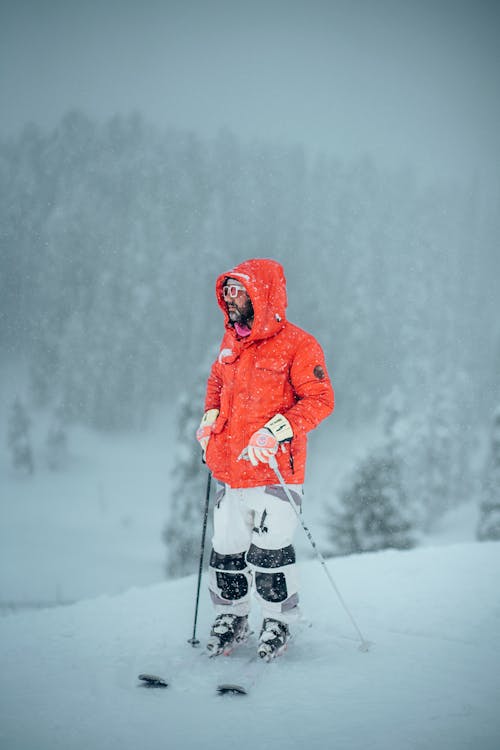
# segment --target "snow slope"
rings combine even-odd
[[[50,609],[10,614],[0,619],[0,747],[4,750],[63,750],[163,748],[263,750],[279,748],[333,748],[340,750],[410,749],[495,750],[500,746],[500,658],[499,543],[474,543],[422,548],[409,552],[391,551],[331,560],[328,564],[364,635],[374,643],[369,653],[359,652],[351,626],[317,561],[302,563],[303,608],[313,627],[303,627],[283,658],[271,664],[246,663],[254,648],[252,643],[229,657],[210,660],[185,642],[191,634],[195,581],[193,577]],[[166,690],[139,689],[136,677],[140,671],[154,671],[172,679]],[[249,696],[217,696],[214,686],[222,680],[247,684]],[[202,597],[198,635],[204,640],[212,617],[206,594]]]
[[[105,594],[118,594],[134,586],[143,586],[164,581],[166,552],[161,533],[169,516],[173,489],[172,466],[175,453],[171,415],[159,411],[155,424],[142,434],[100,434],[75,426],[70,431],[70,462],[63,472],[51,472],[43,463],[43,442],[48,424],[48,416],[38,411],[33,427],[36,472],[33,477],[17,477],[9,466],[7,452],[0,450],[0,612],[72,602]],[[326,443],[316,434],[311,435],[311,464],[305,487],[305,514],[318,546],[325,554],[330,549],[330,542],[325,519],[342,479],[353,463],[375,440],[376,430],[372,427],[366,432],[334,431]],[[442,528],[420,542],[425,545],[473,540],[477,523],[477,502],[473,499],[469,504],[459,507],[442,519]],[[314,556],[309,542],[299,529],[294,541],[300,561]],[[8,398],[2,391],[0,381],[0,422],[7,412]],[[202,506],[200,498],[200,532]]]
[[[70,435],[71,460],[64,471],[52,472],[44,466],[42,449],[45,425],[40,414],[35,426],[36,470],[34,477],[16,477],[8,464],[7,455],[0,450],[0,611],[69,602],[100,595],[121,593],[131,587],[160,582],[165,578],[164,567],[166,552],[161,533],[169,512],[169,495],[171,491],[171,437],[168,420],[158,417],[158,426],[143,434],[98,434],[82,428],[72,428]]]

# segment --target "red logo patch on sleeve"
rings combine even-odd
[[[313,373],[316,378],[322,381],[325,377],[325,373],[323,369],[320,365],[316,365],[314,368]]]

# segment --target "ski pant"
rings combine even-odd
[[[281,486],[277,485],[235,489],[218,482],[214,515],[214,532],[209,570],[209,587],[212,600],[217,614],[229,613],[241,616],[249,614],[252,586],[263,616],[289,623],[300,617],[298,605],[298,579],[295,554],[292,539],[298,523],[297,516]],[[302,496],[302,485],[289,485],[295,503],[300,507]]]

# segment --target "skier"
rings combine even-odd
[[[290,633],[289,628],[300,616],[295,552],[292,543],[297,517],[269,464],[269,457],[275,456],[281,473],[297,504],[301,505],[306,457],[306,433],[333,411],[334,395],[325,364],[323,351],[314,337],[286,320],[287,293],[283,267],[272,259],[251,259],[220,275],[216,282],[216,297],[225,317],[225,332],[218,357],[212,366],[207,385],[204,414],[196,434],[206,462],[217,482],[214,516],[214,531],[209,569],[209,588],[216,615],[207,645],[210,655],[228,653],[249,636],[248,619],[252,582],[264,616],[257,653],[266,661],[283,652]]]

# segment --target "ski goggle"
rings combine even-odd
[[[231,299],[235,299],[239,293],[246,293],[246,289],[243,286],[235,284],[228,284],[223,286],[222,291],[224,300],[227,301]]]

